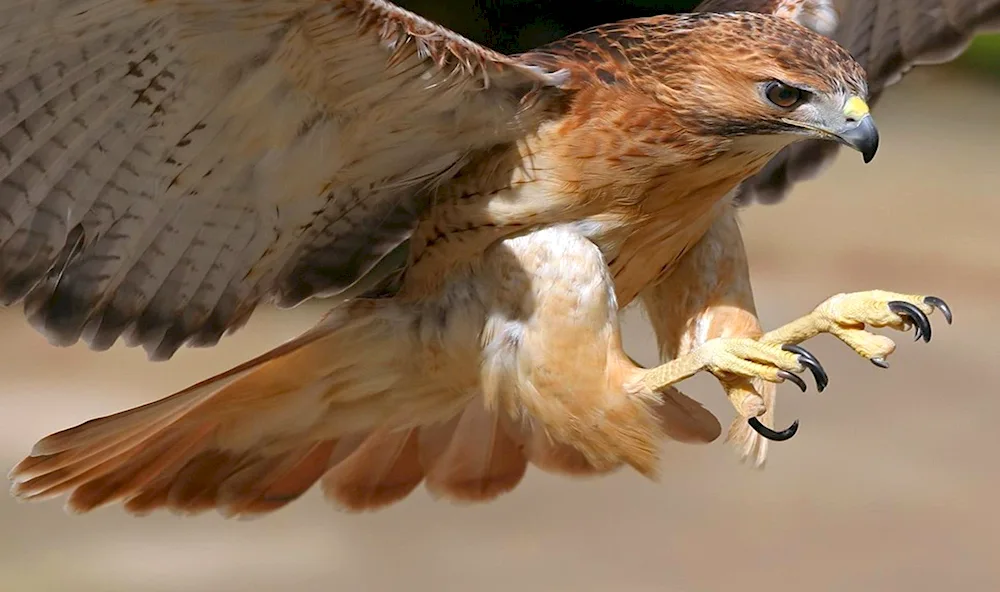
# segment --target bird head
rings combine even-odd
[[[868,88],[865,71],[845,49],[830,39],[785,18],[753,13],[686,15],[665,27],[664,40],[670,39],[669,47],[661,47],[658,53],[670,64],[662,64],[659,72],[669,72],[656,81],[653,93],[676,109],[683,127],[700,136],[724,139],[731,148],[774,152],[796,140],[817,139],[839,142],[860,152],[867,164],[876,154],[880,136],[867,106]]]

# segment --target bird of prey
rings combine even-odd
[[[727,436],[752,464],[764,463],[767,439],[786,440],[795,431],[771,429],[776,386],[788,380],[805,390],[805,370],[824,388],[827,372],[800,343],[820,333],[830,333],[881,367],[896,346],[870,327],[911,328],[929,342],[931,313],[952,314],[939,297],[876,291],[836,295],[790,324],[765,333],[757,318],[734,203],[777,195],[836,146],[847,145],[871,160],[879,144],[869,100],[915,63],[946,58],[1000,15],[1000,0],[792,0],[709,0],[693,13],[630,20],[590,29],[520,55],[501,55],[382,0],[5,0],[0,7],[0,297],[6,305],[22,303],[28,320],[55,344],[107,349],[121,338],[162,361],[183,345],[208,346],[242,325],[261,302],[291,307],[315,296],[330,299],[331,311],[314,329],[256,359],[166,398],[48,436],[11,472],[15,497],[39,500],[68,493],[68,508],[81,512],[114,502],[139,515],[162,507],[184,513],[261,514],[283,507],[318,483],[329,498],[351,510],[377,509],[404,498],[420,484],[451,500],[489,500],[516,487],[529,465],[560,474],[595,476],[627,465],[653,478],[662,440],[708,443],[723,433],[719,420],[674,385],[703,370],[717,377],[738,414]],[[664,364],[644,369],[622,351],[618,311],[634,301],[646,307],[659,342]]]

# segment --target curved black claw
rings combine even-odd
[[[870,361],[875,365],[879,367],[887,370],[890,366],[889,362],[884,358],[872,358]]]
[[[777,373],[778,377],[791,382],[798,386],[803,393],[807,390],[807,386],[804,380],[799,376],[787,371],[783,370],[779,370]]]
[[[797,432],[799,425],[799,421],[795,420],[788,428],[779,432],[773,430],[765,426],[755,417],[748,418],[748,424],[758,433],[765,438],[774,441],[784,441],[793,437]]]
[[[798,359],[801,364],[809,369],[816,381],[818,391],[821,392],[827,387],[829,380],[827,373],[818,360],[812,353],[797,345],[786,344],[781,346],[783,350],[799,355]]]
[[[948,324],[952,324],[953,316],[950,308],[944,300],[940,298],[932,296],[928,296],[924,298],[924,302],[936,309],[940,310]]]
[[[914,305],[910,303],[901,301],[891,301],[887,304],[891,311],[902,317],[909,319],[915,327],[916,340],[923,339],[926,343],[930,341],[932,333],[930,322],[926,314]]]

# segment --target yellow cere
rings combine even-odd
[[[864,100],[857,96],[852,96],[846,103],[844,107],[844,114],[849,118],[855,120],[859,120],[870,113],[869,107]]]

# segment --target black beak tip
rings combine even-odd
[[[861,151],[862,153],[864,163],[867,164],[871,162],[875,158],[879,144],[879,137],[876,133],[868,144],[862,147]]]

